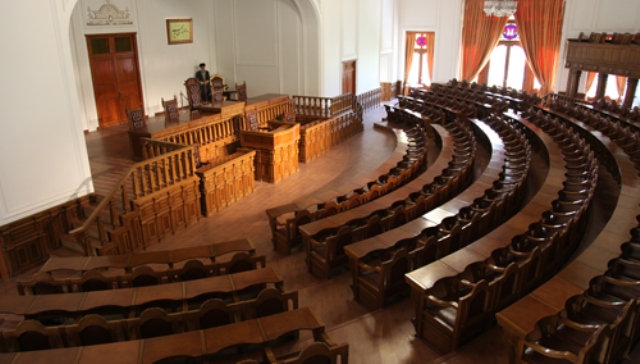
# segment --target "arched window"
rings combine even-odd
[[[491,86],[494,85],[532,92],[540,89],[540,85],[527,64],[525,52],[521,45],[517,27],[512,16],[505,27],[498,44],[493,51],[487,64],[479,74],[477,80],[478,83],[485,83]]]
[[[408,39],[416,39],[412,44],[412,58],[407,53],[406,66],[409,69],[407,83],[413,85],[429,86],[431,83],[433,64],[433,48],[435,33],[431,32],[407,32]]]

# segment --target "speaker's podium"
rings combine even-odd
[[[241,131],[240,135],[241,147],[256,150],[255,163],[255,178],[256,180],[274,183],[298,171],[298,143],[300,136],[300,125],[296,123],[291,123],[275,121],[268,122],[269,127],[251,130]]]

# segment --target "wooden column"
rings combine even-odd
[[[623,105],[626,108],[631,108],[635,95],[636,90],[638,83],[638,79],[629,77],[628,79],[627,77],[627,87]]]
[[[578,69],[571,69],[568,81],[567,88],[567,96],[571,98],[575,98],[577,94],[578,88],[579,83],[582,71]]]
[[[598,82],[596,94],[595,96],[596,100],[598,100],[602,98],[604,98],[605,95],[607,82],[608,78],[608,74],[604,73],[599,73],[598,76]]]

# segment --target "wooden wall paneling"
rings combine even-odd
[[[172,187],[164,192],[160,195],[154,198],[154,207],[157,221],[158,231],[159,238],[161,239],[168,234],[173,232],[173,224],[169,196],[174,187]]]

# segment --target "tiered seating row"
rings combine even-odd
[[[510,88],[498,87],[496,84],[490,87],[486,84],[479,84],[475,82],[468,83],[467,81],[458,82],[456,79],[453,79],[446,84],[432,84],[431,88],[440,91],[438,88],[444,88],[449,89],[450,92],[454,91],[475,94],[483,94],[495,98],[499,98],[508,103],[510,108],[516,111],[520,111],[525,110],[534,105],[539,105],[541,100],[537,94],[529,94],[525,91],[520,91]]]
[[[284,293],[274,288],[266,288],[259,293],[257,297],[228,304],[218,298],[209,299],[196,308],[179,312],[168,312],[159,307],[151,307],[144,310],[138,317],[115,319],[94,314],[84,316],[75,323],[63,325],[46,326],[36,320],[23,320],[15,329],[0,331],[0,351],[13,352],[50,349],[55,348],[92,345],[141,339],[175,334],[225,325],[297,309],[298,305],[298,291]]]
[[[425,214],[419,219],[406,224],[395,230],[350,246],[346,248],[353,274],[353,287],[355,298],[370,308],[381,308],[390,297],[409,293],[409,286],[402,275],[460,249],[491,230],[501,222],[516,211],[521,204],[526,190],[526,179],[529,169],[530,148],[526,137],[504,123],[493,123],[495,129],[499,131],[499,136],[484,123],[475,120],[476,125],[488,136],[492,151],[488,166],[480,178],[456,198]],[[467,201],[474,201],[470,206]]]
[[[460,192],[468,183],[472,176],[476,150],[475,138],[471,130],[461,122],[446,124],[450,138],[442,137],[443,148],[438,159],[427,171],[408,184],[399,188],[377,200],[340,214],[302,226],[298,229],[303,234],[309,272],[321,278],[329,278],[333,270],[347,266],[347,257],[344,253],[344,248],[348,245],[379,234],[402,225],[441,204]],[[422,133],[419,139],[426,138],[425,132],[420,129],[413,134]],[[422,148],[423,144],[417,144],[417,148]],[[450,139],[454,142],[449,148]]]
[[[292,333],[297,336],[301,331],[310,330],[313,335],[314,344],[308,346],[317,354],[318,346],[322,347],[321,352],[335,362],[339,356],[343,363],[348,363],[348,346],[344,344],[334,344],[324,332],[324,326],[309,307],[223,326],[160,337],[107,344],[25,352],[0,354],[0,364],[11,363],[15,364],[44,362],[67,363],[90,363],[103,362],[105,358],[109,358],[109,362],[115,364],[154,363],[171,358],[184,358],[214,360],[230,355],[260,360],[270,363],[280,363],[282,358],[276,357],[272,348],[277,344],[276,340],[286,334]],[[287,363],[302,363],[308,353],[302,352],[297,358]]]
[[[121,318],[138,316],[146,308],[161,304],[173,312],[186,311],[190,305],[199,304],[210,298],[223,298],[233,301],[238,301],[243,291],[250,288],[261,290],[269,285],[283,290],[283,282],[278,273],[272,268],[262,268],[233,274],[206,278],[189,281],[165,284],[161,286],[151,286],[101,291],[25,296],[5,296],[0,302],[0,313],[8,313],[16,315],[23,315],[28,319],[48,320],[53,319],[59,320],[74,319],[83,315],[94,313],[112,314],[116,312]]]
[[[287,204],[266,210],[272,232],[272,240],[275,250],[282,254],[289,254],[293,247],[302,243],[302,239],[297,227],[319,219],[334,215],[339,212],[349,210],[362,204],[375,199],[391,191],[415,177],[424,166],[426,162],[426,140],[415,142],[424,144],[420,149],[410,148],[409,141],[401,134],[396,134],[399,140],[395,151],[388,162],[382,165],[375,171],[361,179],[366,183],[354,182],[346,185],[348,193],[337,192],[343,189],[339,188],[320,195],[316,195]],[[429,120],[420,120],[426,129],[430,129]]]
[[[252,256],[255,252],[255,248],[250,240],[245,238],[226,242],[175,249],[171,250],[153,251],[134,252],[122,255],[102,256],[64,257],[50,257],[39,270],[39,272],[53,272],[59,270],[70,270],[80,272],[85,272],[96,269],[103,269],[108,268],[123,269],[126,273],[131,273],[134,267],[150,264],[160,264],[165,265],[169,268],[173,268],[175,263],[182,262],[191,259],[204,258],[215,262],[216,258],[234,252],[245,252]]]
[[[329,150],[334,146],[346,140],[356,134],[363,131],[363,125],[360,119],[356,118],[353,112],[344,113],[326,120],[320,120],[305,124],[300,126],[299,155],[299,162],[307,163]]]
[[[627,142],[638,135],[638,130],[620,134],[615,121],[604,118],[596,112],[584,107],[571,107],[557,103],[550,103],[551,107],[565,114],[565,119],[575,125],[590,131],[597,130],[606,136],[598,136],[603,144],[608,146],[609,153],[615,158],[615,166],[609,166],[617,171],[620,184],[620,196],[610,219],[596,239],[573,261],[549,281],[516,303],[497,314],[498,321],[505,331],[512,362],[528,361],[535,362],[544,360],[548,357],[559,358],[576,362],[616,362],[624,357],[638,337],[638,305],[640,298],[637,270],[639,258],[637,246],[640,240],[638,215],[640,211],[638,168],[634,168],[633,159],[637,146]],[[572,345],[560,345],[559,336],[576,339]],[[631,241],[627,235],[631,231]],[[624,155],[622,150],[631,154]]]
[[[205,264],[198,260],[189,260],[182,267],[164,270],[155,270],[149,266],[140,266],[131,273],[104,276],[99,270],[89,271],[79,277],[55,278],[49,273],[41,272],[28,279],[20,279],[15,282],[20,295],[30,294],[30,295],[92,291],[145,286],[184,281],[228,274],[266,267],[266,259],[264,255],[258,256],[245,253],[237,253],[228,261]]]
[[[549,153],[549,172],[543,186],[528,204],[515,216],[485,237],[457,252],[407,275],[407,279],[419,300],[415,322],[418,334],[442,352],[452,351],[461,343],[485,329],[493,322],[493,314],[527,292],[554,273],[575,248],[585,222],[584,213],[590,203],[597,180],[597,162],[584,141],[556,120],[543,120],[543,129],[555,140],[556,146],[546,136],[538,132]],[[510,243],[505,244],[504,237],[515,234]]]

